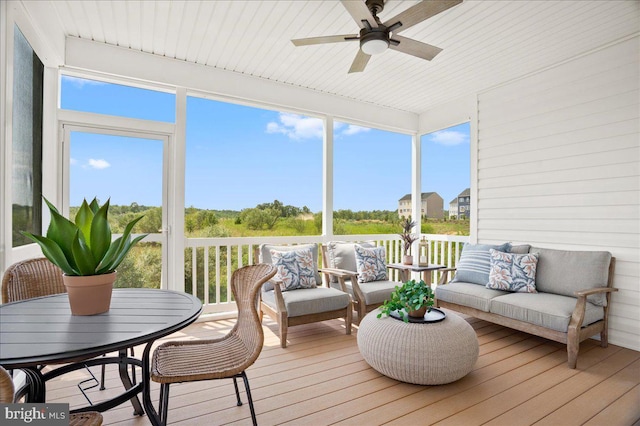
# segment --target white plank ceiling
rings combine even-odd
[[[438,104],[506,82],[636,33],[640,30],[640,2],[636,0],[564,1],[480,1],[468,0],[405,31],[402,35],[443,48],[443,52],[430,62],[390,50],[372,58],[364,73],[347,74],[358,47],[357,42],[295,47],[289,39],[326,35],[356,33],[358,28],[341,3],[335,0],[250,1],[161,1],[139,0],[116,1],[76,0],[47,0],[51,4],[66,35],[115,45],[289,84],[373,104],[416,113],[420,113]],[[414,5],[416,1],[389,0],[380,16],[383,21]],[[24,1],[28,9],[41,6],[45,0]]]

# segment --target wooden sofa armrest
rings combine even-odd
[[[343,276],[342,277],[348,278],[352,276],[357,276],[357,273],[352,271],[335,268],[322,267],[324,268],[319,268],[319,272],[325,274],[334,275],[337,277]]]
[[[568,342],[573,343],[569,345],[569,353],[570,365],[573,359],[573,368],[575,368],[575,360],[577,357],[577,353],[580,340],[579,338],[585,315],[586,310],[587,296],[594,294],[605,293],[610,293],[618,291],[618,289],[610,287],[598,287],[577,291],[574,293],[578,298],[569,323],[568,330]],[[606,316],[607,312],[605,308],[605,324],[607,320]]]
[[[602,293],[609,293],[618,291],[618,289],[617,288],[605,287],[594,287],[596,288],[592,288],[581,290],[574,292],[575,296],[580,298],[581,297],[585,297],[585,298],[590,295]]]
[[[437,284],[439,285],[443,285],[447,283],[448,281],[448,273],[451,272],[455,272],[457,268],[445,268],[443,269],[438,269],[437,272],[442,272],[442,275],[440,279]]]
[[[330,276],[332,275],[336,277],[340,286],[341,290],[346,293],[349,293],[345,283],[345,279],[350,279],[354,287],[357,286],[357,273],[352,271],[335,268],[330,268],[322,267],[324,268],[319,268],[319,272],[329,276],[327,279],[327,284],[330,288]]]
[[[286,312],[286,305],[285,305],[283,297],[281,288],[282,282],[281,280],[273,279],[272,279],[277,310],[279,313],[284,312]]]

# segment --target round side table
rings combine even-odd
[[[449,311],[443,321],[432,323],[406,323],[398,319],[382,316],[379,320],[377,316],[381,309],[378,308],[364,317],[359,326],[357,337],[358,347],[366,362],[373,368],[382,374],[400,381],[423,385],[434,385],[450,383],[463,377],[471,371],[478,357],[479,347],[475,331],[463,318]]]

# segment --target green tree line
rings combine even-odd
[[[190,238],[224,237],[321,235],[322,229],[322,213],[314,213],[306,206],[300,207],[287,205],[277,200],[239,211],[225,210],[199,209],[192,206],[185,208],[185,235]],[[119,268],[116,286],[159,288],[161,279],[162,249],[160,243],[141,243],[131,251]],[[333,212],[334,235],[397,234],[400,229],[397,211],[380,210],[368,211],[356,211],[341,209]],[[121,233],[127,223],[137,216],[144,215],[133,230],[137,233],[159,233],[162,227],[162,207],[146,206],[133,203],[129,205],[111,205],[109,218],[113,233]],[[193,270],[191,249],[185,250],[185,290],[191,292],[194,273],[196,277],[197,293],[200,298],[204,298],[204,249],[198,248],[196,252],[197,271]],[[422,233],[441,234],[470,235],[468,221],[440,221],[429,219],[422,222]],[[209,250],[209,287],[210,300],[215,301],[215,287],[216,277],[215,250]],[[220,283],[225,284],[227,280],[227,247],[221,247],[220,259]],[[238,267],[238,254],[235,248],[231,252],[232,271]],[[221,301],[227,301],[226,286],[221,287]],[[248,254],[244,246],[242,265],[248,264]],[[71,207],[70,216],[74,218],[78,208]]]

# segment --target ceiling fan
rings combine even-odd
[[[427,60],[433,59],[442,49],[434,46],[398,35],[398,33],[411,27],[462,2],[462,0],[424,0],[382,23],[377,15],[384,9],[384,0],[340,0],[343,5],[356,22],[360,28],[359,34],[353,34],[315,37],[291,40],[295,46],[301,46],[359,40],[360,47],[348,73],[363,71],[372,55],[380,54],[388,48]]]

